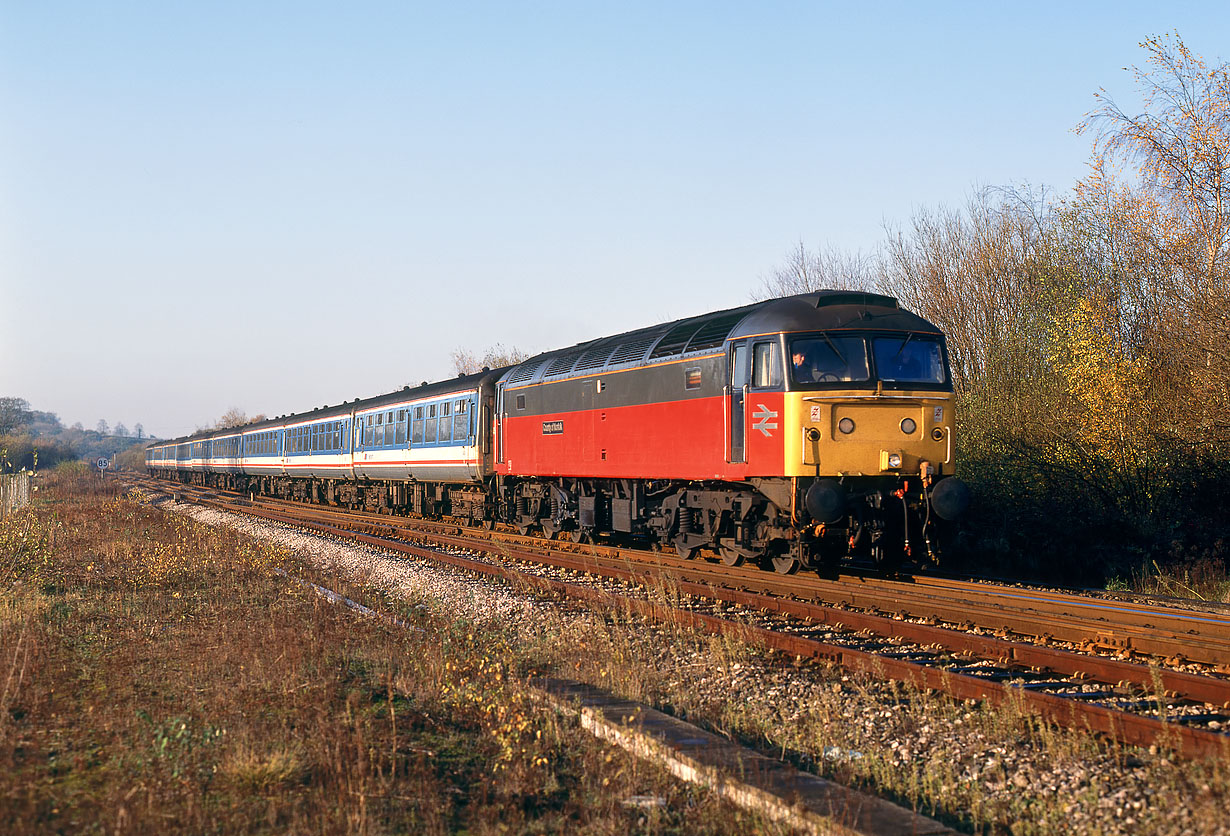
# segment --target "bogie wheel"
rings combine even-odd
[[[583,543],[592,542],[592,539],[588,532],[580,528],[576,528],[568,532],[569,539],[574,543]]]
[[[696,556],[697,548],[693,546],[687,546],[685,538],[679,537],[674,542],[674,547],[676,552],[681,559],[690,560]]]
[[[796,573],[800,567],[799,561],[795,558],[786,554],[785,556],[775,556],[771,558],[772,565],[775,571],[779,574],[788,575]]]
[[[734,549],[726,547],[720,547],[721,562],[725,565],[731,567],[736,567],[742,565],[745,561],[745,556],[740,552]]]

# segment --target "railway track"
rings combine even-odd
[[[514,579],[531,587],[638,613],[649,618],[732,635],[799,656],[821,659],[962,698],[1020,705],[1060,725],[1088,729],[1136,746],[1163,745],[1190,757],[1230,756],[1230,615],[1140,602],[936,578],[897,580],[861,577],[830,579],[804,575],[787,576],[623,548],[553,542],[497,530],[474,530],[443,522],[390,517],[237,495],[147,480],[145,487],[225,510],[236,511],[451,564],[467,570]],[[672,604],[646,592],[668,589]]]

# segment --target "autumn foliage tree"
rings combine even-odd
[[[1109,288],[1117,305],[1139,320],[1151,338],[1147,347],[1164,355],[1156,361],[1169,367],[1175,380],[1187,383],[1175,392],[1181,414],[1178,429],[1190,442],[1201,445],[1230,443],[1230,241],[1230,64],[1212,66],[1192,52],[1177,35],[1152,38],[1141,44],[1149,56],[1144,67],[1131,68],[1145,107],[1139,115],[1127,112],[1103,90],[1098,93],[1100,106],[1087,116],[1078,129],[1096,136],[1091,175],[1077,185],[1077,200],[1087,206],[1101,208],[1105,222],[1120,225],[1122,248],[1133,254],[1131,269]],[[1130,188],[1115,177],[1116,165],[1137,174]]]
[[[1230,555],[1230,499],[1222,477],[1230,463],[1230,67],[1208,64],[1174,35],[1142,42],[1147,61],[1130,71],[1143,103],[1139,113],[1124,108],[1103,90],[1077,130],[1093,137],[1090,171],[1069,194],[1057,198],[1020,189],[984,190],[960,210],[920,210],[906,229],[892,231],[881,260],[881,284],[947,332],[958,397],[962,471],[976,486],[980,504],[973,533],[982,554],[1024,556],[1111,574],[1154,560],[1185,559],[1196,553],[1220,562]]]

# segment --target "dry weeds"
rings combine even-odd
[[[194,833],[283,832],[342,833],[775,833],[772,827],[597,742],[566,720],[530,707],[523,684],[528,668],[502,640],[417,608],[400,613],[424,631],[400,630],[356,615],[269,571],[276,565],[304,575],[317,572],[276,547],[151,508],[80,474],[48,478],[35,508],[0,524],[0,831],[13,835],[51,832]],[[641,795],[664,799],[661,805],[626,804]]]

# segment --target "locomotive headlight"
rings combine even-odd
[[[840,420],[838,424],[838,429],[844,434],[851,434],[855,429],[855,423],[851,418],[845,417]]]
[[[899,452],[882,451],[880,455],[880,466],[881,470],[899,470],[902,465],[902,454]]]
[[[900,424],[900,427],[903,433],[909,435],[915,431],[917,425],[913,419],[907,417],[902,420]]]

